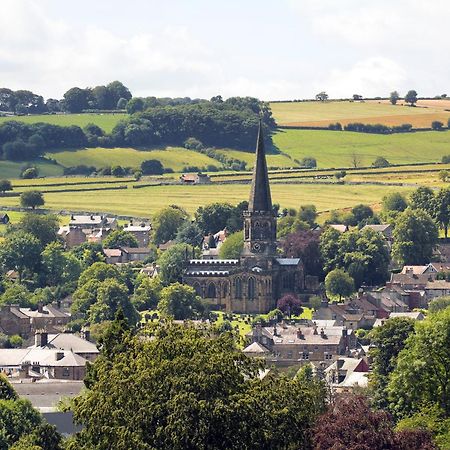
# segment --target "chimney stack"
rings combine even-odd
[[[37,309],[39,313],[43,313],[44,312],[43,309],[43,304],[42,302],[38,302],[37,307]]]
[[[48,334],[46,331],[42,330],[36,330],[35,335],[35,346],[38,347],[45,347],[48,343]]]
[[[81,330],[81,336],[84,340],[89,341],[90,341],[90,331],[89,327],[83,327]]]

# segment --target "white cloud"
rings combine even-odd
[[[389,59],[382,57],[373,57],[358,62],[349,68],[345,69],[332,69],[329,75],[314,84],[316,92],[324,90],[333,98],[344,98],[356,94],[367,96],[387,95],[391,91],[401,85],[407,78],[405,70],[397,63]]]
[[[420,94],[429,95],[445,92],[450,74],[450,68],[445,62],[445,55],[450,52],[450,28],[446,24],[450,11],[450,2],[443,0],[428,2],[421,0],[340,0],[286,0],[290,8],[281,3],[276,10],[260,8],[256,17],[251,2],[239,4],[240,19],[253,18],[242,27],[230,22],[234,2],[219,4],[197,0],[187,7],[183,0],[172,0],[161,5],[156,0],[149,6],[150,0],[132,0],[127,11],[119,0],[94,0],[96,13],[108,7],[108,16],[97,17],[93,13],[86,21],[82,14],[89,14],[87,0],[69,1],[70,11],[66,14],[58,0],[2,0],[0,19],[0,63],[1,85],[15,89],[30,89],[47,97],[59,97],[72,86],[92,86],[120,79],[137,95],[208,97],[212,95],[252,95],[267,99],[311,97],[321,89],[333,96],[347,96],[357,92],[366,95],[385,95],[393,89],[406,90],[414,87]],[[154,13],[151,18],[139,13],[143,10]]]
[[[184,83],[209,76],[219,70],[205,47],[192,37],[186,27],[165,27],[158,33],[146,33],[121,35],[102,28],[92,27],[74,28],[65,23],[51,21],[35,3],[25,0],[8,1],[1,7],[9,13],[0,16],[0,28],[3,34],[0,44],[0,70],[4,75],[3,82],[13,89],[28,88],[48,96],[60,96],[69,88],[76,85],[82,87],[105,83],[117,78],[136,87],[135,94],[157,95],[168,89],[167,82],[173,83],[172,91]]]

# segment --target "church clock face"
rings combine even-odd
[[[254,244],[253,242],[252,248],[253,252],[254,252],[258,253],[263,251],[264,249],[264,245],[260,243],[256,242]]]

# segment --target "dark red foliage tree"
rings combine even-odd
[[[305,270],[305,274],[316,276],[323,279],[322,260],[319,246],[320,236],[320,232],[309,230],[301,230],[287,235],[282,244],[283,251],[286,257],[301,258],[303,262]]]
[[[354,395],[346,395],[330,405],[327,412],[319,417],[313,430],[313,450],[431,450],[436,449],[429,434],[422,430],[407,430],[396,433],[393,428],[394,424],[390,415],[384,411],[371,411],[366,397]]]
[[[277,304],[277,308],[281,310],[285,314],[291,317],[291,315],[301,315],[303,311],[300,300],[296,296],[292,294],[286,294],[278,300]]]

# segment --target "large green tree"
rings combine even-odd
[[[439,225],[444,231],[445,237],[448,238],[448,229],[450,221],[450,188],[443,188],[436,195],[434,203],[435,210],[434,216]]]
[[[115,230],[108,235],[102,242],[104,248],[112,248],[127,247],[138,248],[139,244],[136,238],[132,233],[122,230]]]
[[[424,321],[416,322],[415,333],[408,338],[405,347],[398,356],[396,366],[390,376],[387,390],[390,402],[389,407],[396,417],[402,418],[407,417],[419,411],[426,404],[437,406],[446,418],[450,418],[450,307],[428,316]]]
[[[210,233],[216,233],[226,227],[228,221],[232,215],[233,211],[233,206],[228,203],[214,203],[209,205],[199,207],[195,213],[195,218],[197,223],[204,234],[206,235]]]
[[[60,284],[64,284],[70,282],[76,282],[81,273],[81,263],[75,256],[70,253],[64,251],[63,245],[59,242],[52,242],[47,245],[42,253],[42,264],[45,275],[46,281],[50,286],[56,286]]]
[[[157,245],[164,243],[170,240],[175,239],[177,232],[187,218],[186,212],[177,207],[169,206],[159,211],[154,215],[152,224],[153,228],[153,235],[154,243]]]
[[[100,323],[109,320],[113,320],[119,308],[123,311],[124,315],[129,321],[129,323],[134,325],[138,320],[139,316],[130,300],[128,290],[126,285],[114,279],[107,279],[100,283],[97,289],[96,302],[90,306],[88,314],[89,323]]]
[[[424,211],[420,209],[414,210],[409,208],[402,213],[398,215],[395,228],[393,233],[394,243],[392,249],[395,259],[402,264],[425,264],[430,262],[435,247],[438,239],[438,230],[436,225],[432,218]]]
[[[418,97],[418,95],[416,91],[414,90],[409,90],[405,96],[405,102],[410,104],[410,106],[415,106],[415,103],[417,103]]]
[[[238,259],[242,253],[244,241],[244,236],[242,231],[238,231],[228,236],[226,240],[222,244],[219,249],[220,258],[225,259]]]
[[[26,207],[28,207],[34,210],[35,208],[39,206],[43,206],[45,202],[44,199],[43,194],[41,191],[35,190],[28,190],[23,192],[20,196],[20,202],[21,206]]]
[[[386,387],[387,387],[389,375],[395,369],[398,354],[405,346],[406,340],[410,334],[414,332],[414,321],[406,318],[393,318],[388,320],[381,326],[373,329],[370,334],[370,339],[373,347],[369,353],[373,360],[372,369],[370,376],[370,385],[374,406],[380,409],[388,408],[388,401]]]
[[[193,248],[185,244],[176,244],[171,247],[162,253],[158,259],[158,263],[160,267],[160,276],[163,284],[169,284],[174,282],[181,281],[182,275],[186,262],[186,257],[191,258]]]
[[[157,308],[163,315],[172,317],[177,320],[191,319],[194,318],[203,312],[203,306],[194,289],[190,286],[178,283],[174,283],[162,289],[160,293],[160,299]]]
[[[33,214],[25,214],[19,221],[15,228],[20,229],[35,236],[40,242],[43,248],[51,242],[58,240],[59,218],[52,214],[47,215]]]
[[[436,213],[436,207],[435,196],[433,190],[425,186],[421,186],[411,193],[410,202],[410,207],[413,209],[421,209],[428,213],[431,217],[435,217]]]
[[[328,273],[325,279],[325,287],[328,294],[335,296],[339,296],[339,300],[341,300],[343,296],[346,297],[351,295],[355,291],[354,282],[353,278],[347,273],[341,269],[335,269]]]
[[[17,271],[20,282],[27,271],[30,276],[36,271],[41,262],[41,245],[37,238],[29,233],[19,230],[6,236],[5,240],[0,245],[0,266],[5,270],[9,270],[11,269]]]
[[[382,235],[371,229],[357,230],[341,233],[332,228],[328,228],[321,236],[320,241],[320,247],[324,263],[324,268],[325,272],[338,268],[344,269],[355,281],[357,287],[361,286],[364,282],[370,285],[382,284],[386,280],[388,273],[388,268],[390,260],[386,242]]]
[[[261,362],[246,357],[237,349],[231,333],[224,333],[217,337],[193,327],[177,326],[170,323],[147,331],[153,339],[130,338],[128,333],[116,333],[115,346],[109,357],[100,356],[90,369],[88,389],[73,402],[74,418],[83,424],[83,429],[77,436],[74,448],[81,450],[177,449],[224,450],[259,448],[275,449],[310,448],[310,428],[324,407],[323,387],[320,382],[294,380],[272,375],[260,379]],[[124,336],[122,346],[117,346],[120,342],[120,335]]]
[[[150,278],[146,275],[140,275],[137,280],[137,285],[136,285],[132,299],[132,303],[138,311],[142,311],[148,309],[155,309],[157,306],[161,296],[161,291],[163,286],[159,278],[160,277]]]

